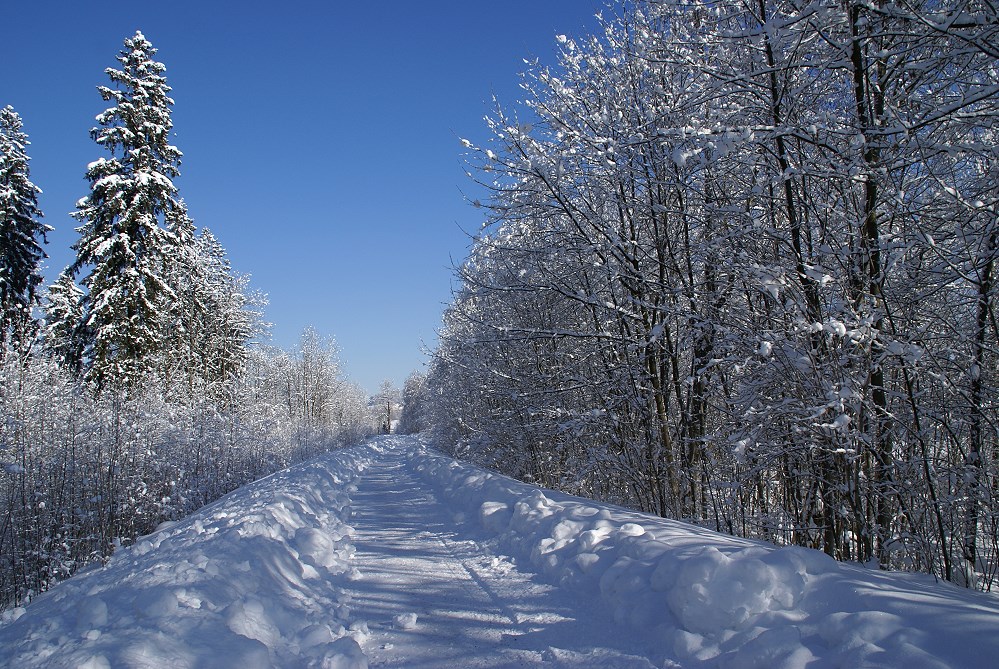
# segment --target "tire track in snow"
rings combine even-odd
[[[354,563],[361,576],[350,584],[352,619],[367,623],[359,637],[371,667],[402,666],[417,668],[444,667],[650,667],[649,661],[615,649],[606,618],[598,611],[587,611],[587,606],[551,586],[533,581],[532,574],[520,572],[509,560],[488,554],[485,547],[462,534],[449,509],[403,465],[399,453],[388,449],[362,473],[352,500],[355,553]]]

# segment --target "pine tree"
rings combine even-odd
[[[0,109],[0,331],[3,335],[0,344],[0,358],[10,342],[11,347],[30,340],[33,334],[34,321],[30,310],[39,303],[37,288],[42,281],[38,262],[46,256],[40,244],[51,227],[40,223],[41,214],[36,197],[42,192],[29,179],[29,157],[26,152],[29,142],[22,128],[22,121],[11,106]]]
[[[188,394],[205,392],[214,395],[242,371],[247,355],[247,345],[253,337],[263,332],[262,314],[259,309],[263,303],[259,297],[247,292],[247,278],[234,274],[224,247],[208,229],[202,229],[185,249],[181,259],[171,267],[172,274],[168,278],[175,298],[161,314],[170,343],[163,359],[165,380],[183,381]]]
[[[230,380],[242,371],[247,357],[247,347],[253,338],[265,333],[267,327],[263,320],[262,307],[267,303],[264,297],[249,290],[249,277],[234,273],[224,247],[206,227],[200,230],[194,245],[203,283],[203,332],[201,338],[201,346],[205,357],[204,376],[207,383],[218,383]]]
[[[86,174],[92,193],[78,203],[74,216],[82,222],[73,271],[90,268],[82,282],[88,293],[84,299],[84,324],[89,336],[87,377],[101,387],[110,382],[131,385],[156,368],[156,356],[162,351],[166,337],[158,314],[173,295],[167,278],[170,266],[183,254],[179,252],[193,237],[193,226],[172,179],[178,176],[182,153],[167,141],[172,127],[170,89],[163,74],[166,66],[151,59],[156,51],[140,31],[134,34],[117,57],[123,68],[105,70],[115,87],[97,87],[104,100],[114,104],[97,118],[100,125],[90,132],[94,140],[111,154],[90,164]]]
[[[54,356],[57,361],[76,375],[80,374],[82,362],[84,334],[81,330],[83,318],[83,292],[75,283],[71,273],[64,271],[59,276],[55,283],[49,286],[49,293],[45,308],[45,322],[42,332],[45,348]]]

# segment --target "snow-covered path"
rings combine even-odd
[[[339,451],[257,481],[117,552],[106,566],[88,569],[18,609],[0,614],[0,668],[37,669],[365,669],[369,667],[553,667],[629,669],[844,669],[856,667],[951,669],[999,666],[999,598],[935,582],[926,575],[889,573],[836,563],[822,553],[797,547],[780,548],[537,488],[446,458],[412,438],[387,437]]]
[[[368,634],[362,639],[371,666],[440,667],[508,667],[559,666],[586,667],[651,667],[647,658],[635,656],[636,642],[617,634],[606,611],[553,586],[537,582],[535,574],[520,571],[509,559],[490,555],[480,544],[459,534],[453,513],[405,466],[398,452],[369,465],[352,496],[355,558],[361,576],[348,586],[353,617],[366,622]]]

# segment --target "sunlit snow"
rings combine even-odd
[[[468,667],[546,666],[567,667],[980,667],[999,657],[999,598],[937,582],[925,575],[902,575],[837,563],[820,552],[798,547],[779,548],[526,485],[439,455],[414,438],[383,437],[270,476],[119,550],[106,567],[91,569],[59,585],[24,608],[6,612],[0,628],[0,665],[15,667],[336,667],[355,669],[371,666]]]

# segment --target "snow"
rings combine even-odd
[[[164,526],[114,555],[109,564],[78,574],[21,609],[5,612],[0,627],[0,667],[306,667],[352,669],[375,666],[447,667],[561,666],[568,667],[986,667],[999,652],[999,599],[916,575],[897,574],[837,563],[818,551],[795,547],[781,548],[530,486],[444,457],[413,438],[387,436],[286,470],[243,488],[182,521]]]
[[[417,623],[418,617],[416,613],[411,612],[407,613],[399,614],[393,617],[393,621],[398,628],[404,630],[411,630],[415,628]]]
[[[844,323],[835,319],[830,319],[830,320],[825,327],[828,331],[840,337],[844,337],[847,333],[847,329]]]
[[[346,454],[275,475],[239,490],[185,520],[139,540],[131,547],[117,551],[106,567],[89,571],[61,584],[11,616],[18,619],[0,628],[0,666],[37,667],[109,666],[114,667],[231,667],[241,669],[292,665],[362,667],[361,655],[343,638],[347,612],[344,593],[338,584],[351,569],[353,546],[350,540],[348,485],[355,474]]]

